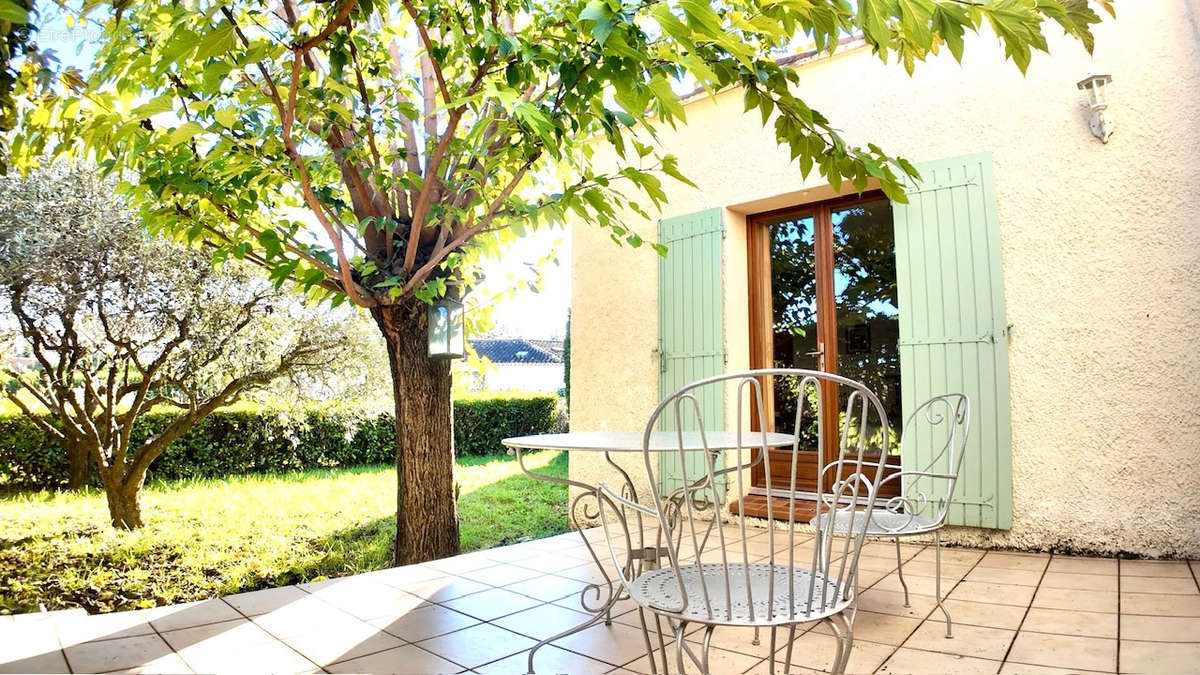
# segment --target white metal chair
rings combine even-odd
[[[932,533],[935,547],[935,592],[937,604],[946,618],[946,638],[952,637],[952,619],[943,602],[941,590],[941,548],[940,531],[944,524],[965,451],[970,422],[970,404],[967,395],[954,393],[934,397],[919,405],[906,419],[900,443],[902,457],[910,457],[918,469],[897,471],[884,477],[880,487],[891,483],[899,483],[899,494],[888,499],[880,498],[879,505],[872,510],[866,532],[867,537],[880,538],[889,537],[895,540],[898,576],[904,592],[905,607],[909,607],[909,591],[902,572],[903,562],[900,546],[900,538]],[[834,531],[840,535],[859,525],[837,514],[830,518],[829,514],[820,514],[812,522],[819,538],[832,521]]]
[[[853,640],[852,617],[844,613],[854,602],[854,578],[868,523],[861,506],[872,510],[887,453],[888,423],[880,399],[860,383],[824,372],[772,369],[720,375],[689,384],[659,403],[646,425],[642,455],[653,501],[644,505],[600,482],[596,494],[608,545],[626,593],[638,604],[651,667],[656,670],[646,611],[654,617],[663,672],[686,672],[685,656],[704,673],[709,673],[708,652],[714,630],[719,626],[753,627],[770,629],[770,671],[775,673],[777,629],[788,628],[785,664],[789,671],[797,623],[821,621],[829,625],[838,642],[832,669],[836,674],[845,670]],[[831,382],[847,397],[838,449],[817,445],[818,466],[824,466],[831,480],[818,490],[817,513],[835,513],[819,546],[804,547],[808,528],[787,517],[796,511],[800,445],[799,434],[789,448],[773,451],[777,467],[780,452],[791,453],[787,479],[791,489],[786,514],[767,500],[766,533],[753,538],[756,519],[730,514],[726,507],[748,493],[748,470],[762,464],[770,486],[772,462],[766,460],[766,435],[749,429],[750,412],[766,420],[765,391],[783,379],[802,400],[814,401],[818,438],[825,438],[821,410],[838,402],[824,400]],[[719,431],[708,426],[702,415],[703,390],[717,388],[720,402],[736,395],[735,425],[741,451],[711,452],[704,434]],[[617,549],[634,549],[641,532],[631,538],[626,511],[653,519],[664,564],[623,569]],[[659,470],[662,449],[651,450],[651,435],[659,431],[677,432],[679,463],[684,474],[678,488],[664,489]],[[699,654],[683,639],[689,623],[705,625]],[[676,667],[669,667],[661,620],[665,619],[673,635]],[[813,411],[799,404],[792,432],[812,423]],[[882,454],[873,454],[868,445],[868,429],[882,429]],[[685,452],[685,445],[695,446],[694,433],[700,433],[702,451]],[[834,539],[834,522],[844,524],[849,535]],[[683,429],[692,433],[686,445]]]

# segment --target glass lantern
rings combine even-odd
[[[430,357],[451,359],[465,357],[465,338],[463,305],[460,301],[448,298],[443,298],[435,301],[427,310],[428,337],[428,353]]]

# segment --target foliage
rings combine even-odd
[[[499,396],[492,394],[466,395],[455,400],[454,413],[455,449],[458,456],[486,455],[494,453],[501,447],[500,441],[507,437],[556,431],[558,399],[555,395],[513,393]]]
[[[218,478],[251,473],[299,471],[359,466],[393,461],[395,449],[394,424],[391,415],[368,412],[339,405],[321,405],[299,411],[242,404],[207,416],[182,436],[150,467],[149,478],[163,480]],[[511,436],[556,431],[556,400],[553,396],[514,395],[478,396],[461,399],[455,405],[456,442],[459,456],[491,456],[503,451],[500,439]],[[67,458],[58,442],[27,418],[20,415],[0,415],[0,485],[39,489],[56,489],[66,485]],[[158,409],[138,418],[131,433],[135,444],[164,430],[179,413]]]
[[[675,159],[649,144],[660,127],[686,121],[677,88],[693,83],[711,92],[735,85],[744,89],[746,108],[758,110],[807,175],[814,167],[837,188],[847,179],[860,191],[874,178],[893,199],[904,202],[899,179],[916,174],[911,165],[871,144],[865,149],[846,144],[830,121],[792,93],[799,76],[775,58],[799,38],[831,54],[845,35],[860,34],[883,60],[895,56],[907,69],[944,48],[961,60],[965,33],[991,29],[1019,69],[1027,68],[1033,50],[1046,50],[1043,23],[1049,19],[1092,49],[1093,4],[1111,12],[1111,0],[891,0],[784,2],[733,0],[715,5],[691,0],[557,0],[541,3],[465,0],[285,2],[275,10],[269,3],[198,1],[186,3],[119,3],[105,16],[90,1],[78,12],[104,24],[95,70],[60,95],[41,98],[18,141],[27,166],[44,151],[89,153],[109,171],[134,171],[128,190],[154,228],[206,244],[219,259],[239,258],[265,266],[274,280],[294,279],[314,292],[372,307],[414,295],[427,301],[470,279],[473,257],[533,224],[562,220],[568,213],[611,230],[614,239],[638,245],[642,240],[623,223],[623,208],[645,215],[643,202],[659,206],[664,198],[660,175],[686,181]],[[593,140],[612,146],[621,162],[613,171],[599,174],[592,164]]]
[[[395,468],[377,466],[212,480],[155,482],[146,485],[145,500],[157,515],[141,530],[123,531],[108,527],[103,497],[97,490],[72,493],[24,492],[0,497],[0,520],[6,524],[0,535],[0,613],[80,607],[94,613],[148,607],[382,569],[392,564]],[[534,482],[523,476],[512,459],[492,456],[461,461],[457,473],[462,489],[463,549],[471,550],[560,533],[567,530],[566,487]],[[565,478],[566,454],[546,452],[530,456],[528,461],[540,470]]]
[[[72,479],[81,474],[80,456],[91,460],[108,495],[114,526],[137,527],[142,523],[136,497],[150,464],[172,443],[211,412],[233,402],[243,393],[287,375],[296,383],[321,378],[334,363],[324,350],[345,340],[345,321],[312,311],[249,273],[244,265],[230,264],[214,268],[209,260],[182,246],[149,238],[106,185],[89,170],[58,165],[25,178],[0,178],[0,191],[7,197],[0,205],[0,298],[12,312],[13,325],[0,339],[27,344],[39,369],[27,373],[8,372],[50,416],[39,415],[15,393],[7,396],[41,431],[57,439],[72,460]],[[179,412],[155,432],[134,442],[132,430],[139,418],[156,406],[173,407]]]
[[[570,406],[571,380],[570,378],[571,360],[571,318],[570,309],[568,309],[567,319],[563,342],[563,348],[564,392],[565,406],[569,416]]]

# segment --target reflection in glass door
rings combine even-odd
[[[891,427],[889,448],[895,453],[901,420],[898,345],[899,310],[896,292],[895,247],[890,201],[880,195],[805,206],[753,217],[750,241],[752,366],[757,367],[803,368],[835,373],[863,382],[882,399]],[[809,477],[798,486],[804,492],[815,491],[817,426],[813,401],[798,401],[795,391],[786,391],[778,381],[771,386],[773,413],[768,421],[773,430],[792,431],[798,406],[805,406],[804,422],[798,430],[806,456],[799,474]],[[826,448],[837,447],[841,415],[831,408],[825,412]],[[776,471],[772,461],[772,486],[766,486],[765,471],[755,472],[756,486],[777,489],[787,486],[787,471]],[[867,429],[870,447],[882,447],[881,429],[876,425]],[[832,387],[825,392],[826,400],[840,400],[839,410],[845,410],[845,396]],[[779,457],[780,468],[789,461]]]

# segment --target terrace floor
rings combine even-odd
[[[527,651],[536,641],[582,621],[578,592],[599,576],[577,532],[414,566],[143,611],[88,616],[76,611],[0,617],[0,672],[215,672],[524,673]],[[963,673],[1200,672],[1200,562],[1140,561],[951,549],[943,550],[943,578],[954,623],[954,639],[947,639],[933,596],[933,549],[919,544],[902,546],[912,607],[904,608],[891,542],[869,544],[861,561],[862,591],[849,672],[859,673]],[[628,600],[617,605],[613,625],[599,624],[537,652],[537,672],[600,673],[649,673],[636,610]],[[727,628],[715,632],[711,660],[714,673],[767,673],[768,640],[754,647],[749,631]],[[795,642],[794,672],[818,672],[832,661],[835,640],[821,628],[803,624]],[[748,544],[765,556],[767,538],[759,531]]]

